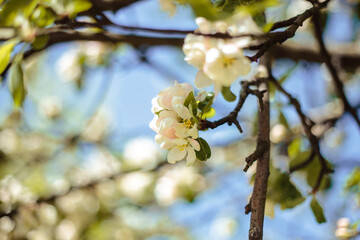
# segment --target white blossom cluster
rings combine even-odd
[[[186,83],[181,84],[175,83],[175,86],[167,88],[161,91],[156,98],[154,98],[152,102],[153,105],[152,112],[156,115],[150,124],[150,126],[157,134],[155,139],[162,149],[166,149],[170,150],[168,154],[168,162],[174,163],[183,159],[186,158],[188,165],[193,163],[196,159],[196,155],[195,150],[200,151],[200,143],[196,140],[199,136],[197,127],[196,118],[193,114],[191,104],[188,109],[184,104],[185,100],[190,93],[193,92],[193,88],[190,84]]]
[[[214,84],[215,88],[215,93],[219,92],[223,86],[228,87],[240,76],[245,76],[251,71],[251,62],[243,53],[243,48],[249,45],[251,41],[250,37],[243,35],[262,33],[249,14],[239,13],[226,20],[222,20],[211,22],[204,18],[200,17],[196,18],[196,22],[198,26],[197,34],[188,34],[185,39],[183,50],[185,54],[185,61],[199,69],[195,81],[195,85],[199,88],[203,88]],[[208,35],[217,33],[226,34],[234,38],[216,38]]]
[[[226,100],[232,101],[228,96],[230,87],[233,82],[241,76],[247,75],[251,70],[251,62],[249,58],[244,56],[243,49],[251,44],[252,39],[249,35],[262,33],[260,29],[253,20],[250,14],[241,12],[226,19],[212,22],[202,17],[196,18],[196,23],[198,27],[194,34],[188,34],[185,39],[183,50],[185,54],[185,60],[199,70],[196,76],[195,83],[195,87],[202,88],[214,85],[214,90],[216,96],[221,90]],[[200,93],[196,100],[192,94],[193,104],[185,103],[185,101],[193,91],[193,87],[188,83],[180,84],[176,83],[174,87],[167,88],[159,93],[157,97],[153,100],[153,113],[156,115],[150,125],[157,134],[155,138],[156,142],[164,149],[169,149],[168,160],[172,164],[185,158],[188,165],[192,163],[197,159],[205,160],[211,157],[211,151],[205,140],[199,137],[198,130],[198,120],[213,116],[216,112],[211,106],[214,94],[212,93],[212,97],[206,92]],[[175,8],[174,2],[167,0],[160,0],[160,4],[163,8],[173,13]]]

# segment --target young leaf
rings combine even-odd
[[[294,139],[288,147],[288,154],[291,159],[295,158],[298,154],[300,151],[301,143],[301,139],[299,138],[295,138],[297,139]]]
[[[3,72],[6,68],[10,61],[11,53],[14,47],[18,42],[18,40],[17,40],[11,39],[13,40],[9,40],[1,45],[0,48],[0,74],[4,73]]]
[[[205,119],[213,117],[216,113],[216,112],[214,108],[210,108],[207,112],[204,112],[201,116],[202,119]]]
[[[279,119],[278,121],[288,129],[290,129],[288,122],[286,118],[282,112],[280,110],[279,113]]]
[[[232,102],[236,100],[236,95],[233,93],[232,92],[230,89],[230,87],[222,87],[222,88],[221,92],[225,100],[229,102]]]
[[[198,107],[202,112],[206,112],[210,109],[212,104],[213,104],[214,97],[214,93],[210,92],[209,92],[204,100],[198,103]]]
[[[199,142],[200,146],[200,151],[195,151],[196,153],[197,158],[202,161],[205,161],[211,157],[211,151],[210,147],[206,141],[202,138],[198,138],[197,141]]]
[[[39,50],[45,47],[48,42],[49,38],[49,36],[47,35],[42,35],[44,36],[39,36],[34,39],[36,40],[32,43],[32,47],[36,50]]]
[[[318,223],[322,223],[326,222],[325,216],[324,215],[323,210],[321,206],[318,202],[315,197],[313,197],[310,205],[313,213]]]
[[[190,111],[190,106],[191,104],[191,108],[194,116],[198,115],[197,114],[197,109],[198,107],[195,99],[194,94],[193,92],[190,92],[186,98],[184,102],[184,106],[188,108]]]
[[[9,89],[12,95],[14,103],[16,107],[21,107],[23,103],[25,98],[26,92],[24,84],[24,80],[22,67],[20,62],[15,62],[17,63],[13,64],[10,70]]]

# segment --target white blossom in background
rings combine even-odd
[[[92,153],[88,156],[86,163],[84,167],[85,170],[89,176],[93,179],[100,179],[105,178],[112,175],[116,173],[120,170],[121,165],[117,158],[116,158],[111,154],[110,153],[103,150],[99,150]]]
[[[195,151],[200,151],[200,145],[195,139],[199,138],[198,133],[197,125],[195,120],[196,116],[192,116],[191,104],[188,108],[184,106],[185,98],[193,91],[193,87],[187,83],[180,84],[176,82],[174,86],[161,91],[156,98],[154,98],[152,102],[153,103],[152,112],[156,115],[150,124],[150,126],[157,134],[155,139],[162,149],[170,150],[168,154],[168,162],[173,163],[181,160],[186,159],[188,165],[192,164],[196,159],[196,155]]]
[[[56,63],[57,70],[60,75],[62,80],[66,82],[74,82],[78,80],[81,77],[82,73],[82,68],[80,64],[79,53],[79,51],[75,50],[69,50],[64,53]]]
[[[140,200],[145,196],[147,191],[153,182],[154,178],[154,177],[152,173],[140,172],[134,172],[127,174],[123,177],[121,179],[119,186],[122,192],[127,196],[136,200]]]
[[[78,239],[77,236],[78,235],[77,228],[73,221],[66,219],[64,219],[58,226],[55,231],[55,239],[58,240],[73,240]]]
[[[109,45],[101,42],[92,41],[84,43],[79,43],[76,47],[65,52],[56,63],[57,70],[60,75],[65,82],[75,82],[79,80],[83,73],[82,63],[91,66],[93,66],[104,63],[104,56],[109,53],[110,49]]]
[[[183,50],[185,54],[185,60],[199,70],[195,80],[195,85],[199,88],[203,88],[211,85],[215,85],[215,95],[219,92],[223,86],[228,87],[240,76],[245,76],[251,71],[251,62],[243,53],[243,48],[251,44],[251,37],[241,37],[229,39],[213,38],[208,36],[188,34],[185,39]],[[243,34],[257,34],[262,33],[260,29],[255,23],[249,14],[239,13],[228,19],[211,22],[201,16],[195,20],[199,28],[195,31],[200,34],[214,34],[218,33],[227,34],[231,36],[235,36]]]
[[[237,223],[235,219],[230,217],[220,217],[216,219],[212,224],[210,232],[211,236],[214,236],[218,238],[224,240],[229,239],[233,236],[235,232],[237,227]]]
[[[168,12],[170,16],[173,16],[175,14],[176,10],[176,4],[171,0],[159,0],[159,3],[162,11]]]
[[[355,229],[351,228],[350,221],[348,218],[339,218],[337,222],[337,228],[335,232],[335,236],[340,239],[352,239],[355,235],[356,237],[357,232]]]
[[[279,143],[283,141],[285,138],[287,134],[287,130],[285,126],[284,125],[279,123],[279,124],[274,125],[271,129],[270,134],[270,138],[271,142],[275,143]]]
[[[109,130],[110,126],[112,122],[112,117],[111,113],[107,110],[102,108],[87,122],[81,136],[87,141],[92,142],[98,142],[102,140],[105,137]]]
[[[62,104],[59,98],[58,98],[54,96],[47,96],[49,97],[45,97],[42,99],[41,100],[38,108],[40,113],[45,117],[51,119],[53,119],[57,117],[61,114],[62,108]]]
[[[12,176],[9,175],[5,177],[0,181],[0,200],[2,204],[2,208],[4,212],[11,210],[12,205],[16,203],[27,203],[34,202],[35,198],[35,197],[31,192],[29,189],[22,185],[22,183],[17,179]]]
[[[1,131],[0,132],[0,150],[6,154],[15,154],[18,150],[20,146],[20,138],[18,134],[15,129],[10,128],[6,128]]]
[[[102,42],[94,41],[90,41],[83,43],[81,46],[81,53],[86,57],[85,59],[87,64],[91,66],[102,64],[104,60],[104,55],[108,54],[110,49],[109,45]]]
[[[206,187],[206,183],[205,179],[202,175],[197,172],[196,168],[192,167],[177,166],[166,171],[161,177],[157,179],[155,187],[154,192],[155,197],[159,204],[164,205],[169,205],[175,203],[176,199],[182,196],[184,189],[189,189],[194,192],[199,192]]]
[[[138,137],[127,142],[124,149],[124,164],[131,167],[135,168],[150,169],[156,166],[159,161],[160,157],[160,151],[159,147],[155,144],[154,140],[147,137]],[[141,149],[141,151],[138,150]]]

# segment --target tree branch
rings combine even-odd
[[[258,140],[257,149],[253,155],[258,155],[257,158],[258,158],[257,162],[254,185],[250,203],[250,210],[248,206],[245,211],[251,211],[249,234],[249,240],[258,240],[262,239],[263,235],[263,226],[265,206],[267,191],[268,177],[270,173],[269,171],[270,157],[270,142],[269,138],[270,128],[270,107],[269,103],[268,82],[264,80],[259,86],[260,91],[264,92],[262,99],[258,101],[264,102],[262,111],[259,104],[258,119]],[[264,61],[265,65],[269,65],[270,60],[267,55],[262,61]]]
[[[320,52],[324,58],[326,66],[328,68],[333,80],[333,82],[336,87],[337,94],[338,96],[342,101],[343,102],[345,111],[349,113],[354,118],[360,129],[360,119],[357,113],[356,109],[351,106],[344,91],[344,87],[335,67],[332,62],[331,57],[325,46],[324,41],[322,36],[322,32],[320,24],[319,15],[318,11],[317,10],[314,14],[313,19],[315,34],[316,39],[320,48]]]
[[[223,118],[213,122],[206,120],[201,120],[198,126],[198,130],[203,130],[208,128],[213,129],[226,123],[229,125],[235,124],[240,132],[242,134],[242,130],[240,125],[237,119],[239,113],[245,101],[249,94],[252,94],[256,96],[260,99],[262,98],[265,92],[256,90],[250,89],[250,86],[255,85],[263,81],[265,79],[258,79],[252,82],[246,81],[241,82],[242,87],[239,95],[239,99],[237,104],[235,108],[230,114]],[[262,103],[260,103],[260,108],[262,105]]]
[[[312,127],[317,124],[313,121],[302,112],[301,107],[299,101],[295,98],[283,88],[279,82],[273,77],[271,73],[269,79],[279,91],[283,93],[289,100],[290,103],[294,106],[296,111],[299,116],[305,133],[311,145],[312,151],[318,158],[321,164],[321,171],[318,179],[316,184],[313,188],[313,193],[317,192],[321,184],[321,182],[325,174],[331,173],[334,171],[326,165],[326,159],[322,155],[320,151],[320,145],[319,141],[320,141],[319,137],[315,136],[311,131]],[[299,165],[301,166],[297,166],[289,172],[292,172],[301,168],[308,164],[315,159],[311,154],[310,157],[303,163]]]
[[[93,188],[102,183],[108,181],[116,180],[118,178],[135,171],[139,171],[139,169],[135,169],[137,170],[129,170],[116,173],[109,176],[105,178],[96,179],[85,184],[73,186],[69,188],[66,192],[55,194],[49,196],[43,197],[38,198],[35,202],[20,204],[11,209],[12,210],[6,213],[0,213],[0,218],[4,217],[6,216],[11,218],[15,216],[18,212],[18,209],[22,206],[24,206],[34,204],[47,203],[51,203],[55,201],[57,199],[61,197],[65,196],[74,191],[81,189],[86,189]],[[166,162],[160,162],[156,167],[149,171],[156,171],[160,169],[162,167],[168,163]]]
[[[250,50],[258,50],[258,52],[249,58],[252,61],[257,61],[261,56],[265,54],[265,52],[269,50],[268,49],[276,44],[280,44],[287,40],[288,39],[294,37],[295,34],[297,30],[301,25],[302,27],[303,22],[309,18],[320,9],[321,9],[327,6],[327,5],[330,0],[327,0],[307,10],[303,13],[297,16],[295,20],[291,19],[285,24],[287,24],[291,22],[293,23],[284,31],[280,32],[274,32],[269,34],[269,39],[261,44],[250,47]],[[282,26],[282,24],[279,25]]]

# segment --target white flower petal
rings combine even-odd
[[[183,119],[190,119],[191,117],[191,115],[188,108],[187,108],[183,105],[177,105],[173,107],[175,112]]]
[[[181,160],[185,158],[187,152],[186,149],[179,148],[176,146],[169,151],[167,158],[169,163],[175,164],[174,163]]]
[[[196,159],[196,154],[193,148],[189,147],[188,146],[187,150],[186,165],[188,166],[193,164]]]
[[[204,88],[209,86],[213,84],[213,81],[207,76],[205,74],[201,69],[197,74],[195,80],[195,86],[199,88]]]
[[[194,139],[188,138],[188,140],[191,146],[194,150],[198,151],[200,150],[200,146],[199,142]]]

